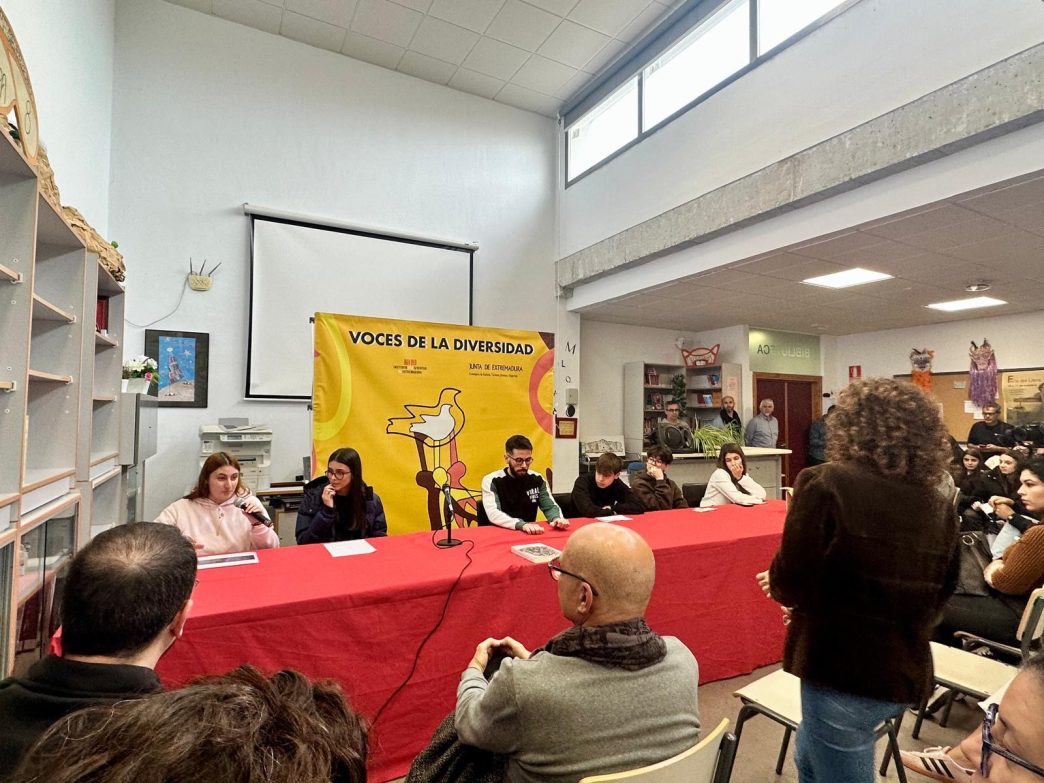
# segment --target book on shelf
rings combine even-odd
[[[109,318],[109,304],[108,297],[103,297],[99,296],[97,299],[96,318],[96,330],[100,332],[105,332],[108,330]]]

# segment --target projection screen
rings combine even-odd
[[[313,346],[311,321],[315,311],[469,325],[472,317],[472,279],[474,246],[449,244],[257,214],[247,209],[251,222],[251,277],[246,398],[311,399]]]

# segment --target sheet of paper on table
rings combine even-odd
[[[631,517],[617,514],[615,515],[601,516],[596,518],[600,521],[609,522],[630,521]]]
[[[340,557],[358,555],[371,553],[376,551],[374,547],[365,540],[360,539],[356,540],[350,540],[323,544],[332,557]]]
[[[709,512],[715,510],[715,506],[710,506],[706,507],[695,507],[690,510],[700,513],[701,512]]]
[[[259,560],[256,552],[221,554],[202,556],[198,558],[197,569],[202,570],[207,569],[252,564],[257,564]]]

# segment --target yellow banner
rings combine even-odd
[[[349,446],[360,452],[365,482],[372,486],[384,504],[390,534],[442,528],[442,487],[449,483],[457,525],[473,525],[481,498],[481,477],[504,466],[504,441],[513,434],[524,434],[534,443],[534,469],[550,480],[553,416],[553,334],[546,333],[316,313],[313,403],[313,473],[317,476],[325,470],[328,456],[337,448]]]

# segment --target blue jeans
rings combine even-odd
[[[874,764],[874,730],[884,719],[896,717],[907,705],[880,701],[841,692],[801,681],[802,720],[797,733],[795,757],[800,783],[873,783],[875,775]]]

